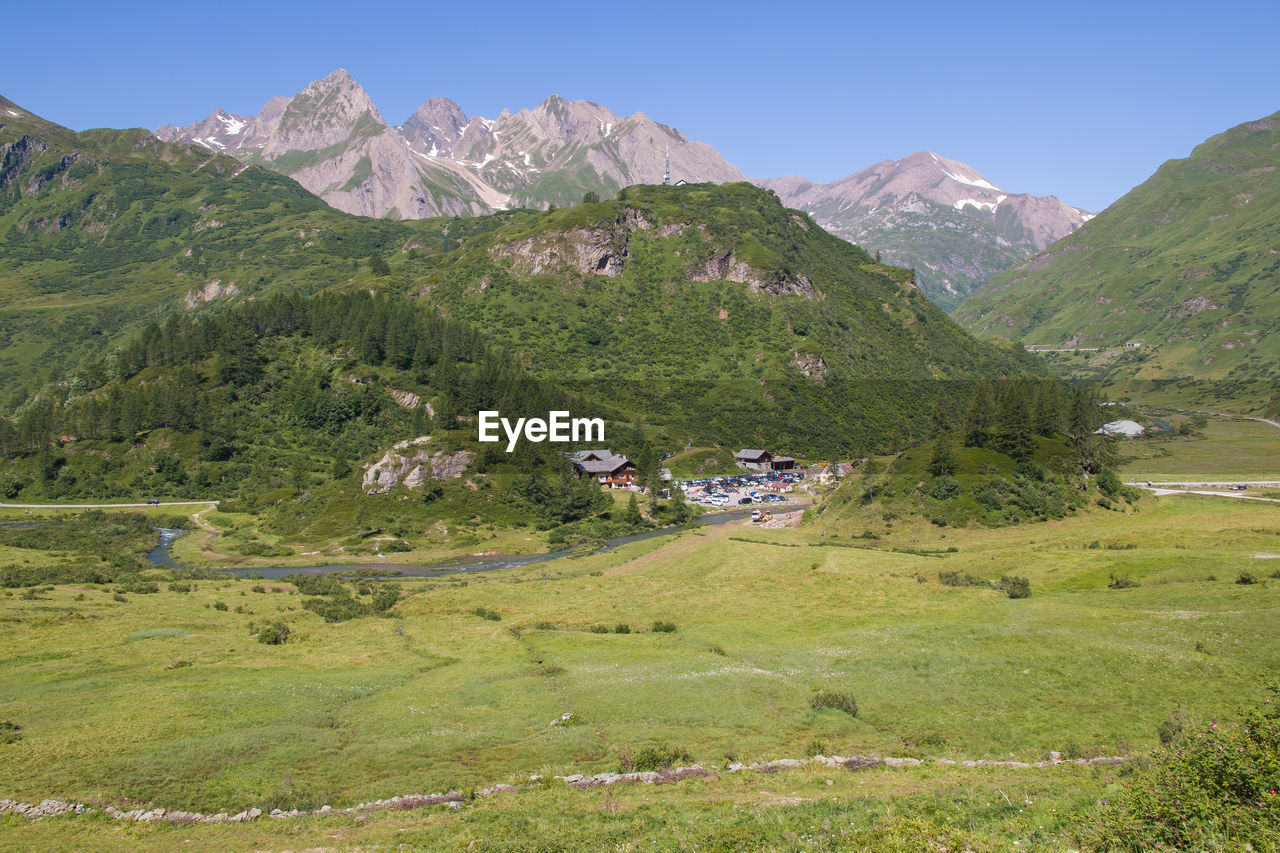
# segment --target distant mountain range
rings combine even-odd
[[[569,206],[580,202],[587,191],[607,198],[626,185],[662,183],[667,161],[675,181],[724,183],[744,180],[742,174],[713,149],[639,113],[621,118],[599,104],[551,96],[532,110],[504,111],[495,119],[467,116],[455,102],[432,97],[400,125],[392,126],[383,118],[363,88],[341,68],[291,98],[273,97],[256,116],[240,116],[220,109],[202,121],[180,128],[165,124],[154,132],[162,140],[194,143],[291,176],[335,208],[360,215],[408,219],[442,215],[477,215],[513,207]]]
[[[1044,347],[1104,350],[1091,357],[1087,374],[1104,379],[1145,379],[1161,385],[1196,383],[1217,385],[1204,399],[1239,397],[1280,399],[1280,112],[1227,130],[1196,147],[1188,158],[1167,161],[1155,174],[1080,229],[1021,266],[997,276],[958,310],[955,317],[980,336],[1009,338]],[[1262,383],[1269,387],[1245,392],[1241,383]]]
[[[1014,266],[1086,223],[1093,215],[1050,196],[1007,193],[967,165],[924,150],[897,161],[887,160],[826,185],[795,176],[758,181],[762,186],[774,190],[785,204],[809,212],[824,228],[872,251],[880,251],[885,261],[915,269],[920,287],[944,308],[952,309],[994,274]]]
[[[389,125],[360,85],[341,68],[291,97],[271,98],[254,117],[219,111],[187,127],[163,126],[154,131],[163,140],[193,143],[289,175],[337,209],[368,216],[410,219],[442,215],[479,215],[501,209],[574,205],[589,191],[607,199],[624,186],[661,183],[669,169],[671,181],[726,183],[744,180],[742,173],[715,150],[639,113],[622,118],[597,103],[552,96],[534,108],[502,113],[494,119],[466,115],[451,99],[431,98],[399,125]],[[969,166],[926,151],[898,161],[885,161],[827,185],[792,176],[755,182],[776,192],[784,203],[808,211],[831,232],[881,253],[886,261],[914,268],[924,292],[948,310],[997,272],[1011,267],[1078,227],[1091,215],[1053,198],[1003,192]]]

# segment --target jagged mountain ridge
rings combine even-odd
[[[808,212],[829,231],[870,249],[879,250],[886,261],[915,269],[922,289],[945,308],[952,309],[994,274],[1014,266],[1087,222],[1093,215],[1051,196],[1041,197],[1004,191],[971,167],[929,151],[920,151],[898,161],[886,160],[826,185],[797,176],[760,180],[756,183],[776,192],[785,203]]]
[[[495,119],[468,117],[454,101],[431,97],[401,125],[388,125],[364,90],[341,68],[291,98],[272,98],[255,117],[218,110],[202,121],[181,128],[166,124],[154,131],[160,139],[192,143],[285,173],[338,209],[362,215],[397,218],[420,218],[436,215],[477,215],[510,207],[565,206],[579,202],[587,191],[608,197],[625,185],[661,182],[668,157],[673,181],[724,183],[743,180],[742,173],[711,148],[639,113],[621,118],[599,104],[552,96],[531,110],[504,111]]]

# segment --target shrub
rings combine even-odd
[[[1257,577],[1247,570],[1243,570],[1236,579],[1235,583],[1242,585],[1250,585],[1258,583]]]
[[[959,482],[954,477],[947,475],[936,477],[928,495],[937,500],[949,500],[960,495],[961,489]]]
[[[609,633],[609,628],[605,625],[601,624],[592,625],[589,629],[591,633],[601,634],[605,634]]]
[[[1097,476],[1096,481],[1101,492],[1108,496],[1116,496],[1120,491],[1122,487],[1122,483],[1113,471],[1108,470],[1104,470]]]
[[[501,621],[502,617],[500,613],[491,609],[482,606],[478,606],[471,611],[473,614],[490,621]]]
[[[370,604],[374,612],[380,613],[384,613],[400,601],[401,592],[398,588],[389,584],[384,584],[373,592]]]
[[[631,629],[628,623],[617,623],[614,629],[614,633],[619,634],[631,634]]]
[[[1265,684],[1265,702],[1239,713],[1235,721],[1200,725],[1183,722],[1183,728],[1153,755],[1151,766],[1134,774],[1117,802],[1103,806],[1093,825],[1086,830],[1085,845],[1093,850],[1221,850],[1276,849],[1276,818],[1280,810],[1280,733],[1280,691],[1274,683]]]
[[[1030,597],[1031,591],[1029,579],[1023,577],[1011,576],[1004,576],[1000,579],[999,588],[1005,591],[1009,598],[1014,599],[1018,599]]]
[[[290,634],[290,628],[283,622],[278,620],[270,623],[264,626],[259,630],[257,639],[261,643],[271,645],[280,645],[286,642]]]
[[[283,580],[294,585],[300,593],[311,595],[331,595],[345,590],[345,588],[337,577],[329,574],[316,574],[308,575],[297,574],[286,576]]]
[[[623,763],[624,772],[631,770],[642,772],[649,771],[660,771],[668,769],[676,764],[691,761],[691,755],[685,750],[681,748],[669,748],[664,745],[653,747],[646,747],[633,755],[628,763],[625,759]]]
[[[1183,717],[1180,708],[1158,724],[1157,729],[1157,735],[1162,746],[1168,746],[1183,739],[1189,722]]]
[[[0,744],[9,744],[18,742],[22,739],[21,726],[8,720],[0,720]]]
[[[264,586],[260,585],[256,585],[252,588],[252,592],[261,594],[265,594],[266,590]]]
[[[962,573],[958,571],[939,571],[939,582],[947,586],[958,587],[981,586],[986,585],[985,581],[978,577],[968,573]]]
[[[313,598],[304,600],[303,607],[322,617],[326,622],[335,623],[347,621],[366,615],[368,611],[344,588],[341,593],[322,598]]]
[[[556,627],[554,623],[547,621],[541,621],[535,625],[535,630],[556,630]]]
[[[213,609],[220,611],[229,611],[229,606],[225,603],[220,601],[216,601],[213,605]]]
[[[677,631],[676,623],[669,621],[658,620],[653,623],[652,628],[653,632],[666,633],[671,633]]]
[[[829,708],[842,711],[853,717],[857,718],[858,710],[857,702],[853,694],[821,691],[820,689],[813,697],[811,701],[811,708],[820,709]]]
[[[1127,574],[1118,575],[1111,572],[1108,587],[1112,589],[1124,589],[1135,588],[1139,586],[1139,582],[1135,581]]]

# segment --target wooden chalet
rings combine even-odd
[[[743,449],[734,454],[734,461],[741,468],[748,470],[766,471],[771,470],[771,465],[773,458],[772,454],[767,450]]]
[[[600,484],[611,488],[628,487],[634,484],[638,469],[625,455],[614,454],[608,449],[572,451],[565,455],[574,467],[579,478],[590,477]]]

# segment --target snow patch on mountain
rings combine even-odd
[[[942,168],[943,173],[949,178],[963,184],[979,188],[993,190],[999,192],[1000,188],[981,178],[975,179],[971,179],[960,175],[954,174]]]

